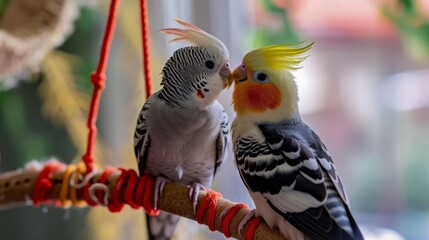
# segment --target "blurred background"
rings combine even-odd
[[[329,0],[321,1],[299,0],[149,0],[150,33],[152,67],[155,90],[159,89],[160,73],[164,63],[181,44],[170,44],[165,36],[156,31],[162,28],[176,26],[172,18],[179,18],[192,23],[221,39],[229,47],[232,66],[237,66],[246,52],[255,48],[278,43],[294,43],[304,40],[316,43],[303,63],[303,68],[295,72],[300,94],[300,106],[303,118],[323,139],[333,157],[348,194],[355,217],[369,239],[427,239],[429,232],[429,0]],[[22,167],[31,159],[46,160],[53,157],[67,163],[79,161],[85,150],[86,132],[85,124],[91,89],[89,77],[97,65],[99,50],[107,16],[109,1],[47,0],[34,2],[30,0],[0,0],[0,172],[6,172]],[[141,44],[138,0],[121,2],[112,50],[107,73],[107,86],[102,97],[98,126],[99,132],[97,155],[103,166],[109,165],[135,168],[132,140],[137,115],[145,100],[141,58]],[[29,206],[0,210],[0,239],[146,239],[142,212],[127,208],[119,214],[111,214],[105,208],[79,209],[34,208]],[[221,168],[213,186],[227,198],[253,205],[230,158]],[[177,233],[177,239],[224,239],[220,233],[208,233],[207,228],[183,219]],[[231,89],[221,96],[221,102],[228,110],[231,121],[234,117],[230,103]]]

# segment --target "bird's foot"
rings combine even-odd
[[[157,209],[157,205],[159,197],[164,188],[166,182],[170,182],[170,180],[162,176],[158,176],[155,178],[154,193],[154,209]]]
[[[243,235],[242,237],[241,232],[246,224],[253,218],[254,218],[256,214],[256,210],[254,209],[253,209],[248,213],[246,215],[241,221],[238,226],[238,231],[241,238],[243,238]]]
[[[207,189],[203,184],[196,182],[195,182],[188,187],[190,188],[188,194],[193,206],[194,214],[196,211],[196,209],[198,197],[200,190],[202,189],[207,191]]]

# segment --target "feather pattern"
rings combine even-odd
[[[167,62],[162,71],[163,76],[161,83],[164,86],[160,92],[160,98],[166,101],[166,102],[175,106],[182,106],[184,102],[189,101],[193,96],[192,94],[199,88],[204,88],[208,84],[207,80],[213,77],[217,72],[207,72],[201,71],[197,72],[195,68],[203,63],[207,59],[211,59],[214,61],[218,60],[215,55],[211,54],[202,47],[194,47],[190,46],[177,50]],[[184,71],[184,69],[189,69],[190,71]]]
[[[270,207],[274,211],[300,231],[312,239],[363,239],[359,229],[349,210],[348,201],[342,185],[328,152],[318,136],[304,123],[299,118],[275,123],[266,123],[253,125],[261,134],[249,134],[255,131],[248,131],[237,137],[235,146],[236,162],[242,179],[252,196],[259,195]]]
[[[146,151],[149,147],[150,140],[146,130],[148,130],[147,123],[147,113],[156,97],[156,95],[152,95],[146,102],[143,106],[140,112],[138,117],[136,129],[134,135],[134,151],[137,158],[139,168],[139,172],[141,172],[145,169],[146,165],[147,155],[147,151]]]

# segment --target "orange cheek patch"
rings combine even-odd
[[[196,94],[197,96],[198,97],[202,99],[205,97],[202,91],[200,90],[202,89],[198,89]]]
[[[281,94],[279,90],[275,85],[271,84],[265,84],[263,85],[253,85],[249,87],[248,94],[250,108],[251,108],[255,111],[260,112],[264,111],[268,109],[273,109],[279,106],[281,101]]]
[[[242,113],[247,110],[257,112],[261,112],[265,111],[269,109],[273,109],[277,108],[280,104],[282,99],[282,95],[279,89],[275,85],[270,83],[266,84],[256,84],[248,80],[250,82],[243,83],[236,85],[233,95],[235,112]]]

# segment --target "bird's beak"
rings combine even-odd
[[[247,75],[246,71],[242,68],[242,65],[240,65],[236,68],[235,68],[231,75],[231,83],[233,80],[235,84],[239,84],[237,83],[247,80]]]
[[[226,62],[221,68],[219,73],[224,83],[225,87],[229,87],[232,83],[231,76],[231,70],[229,64],[229,62]]]

